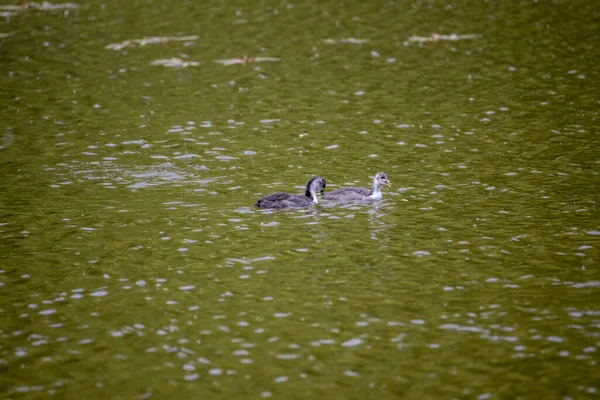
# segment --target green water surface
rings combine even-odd
[[[74,10],[36,10],[32,5],[0,20],[0,70],[0,398],[123,399],[290,398],[305,399],[571,399],[594,398],[600,391],[600,213],[598,209],[600,177],[600,4],[596,1],[278,1],[236,2],[214,1],[91,1]],[[310,176],[323,175],[329,190],[343,186],[369,186],[374,173],[385,171],[394,186],[384,189],[382,201],[344,204],[326,203],[300,210],[267,211],[253,209],[255,199],[275,191],[300,193]],[[140,45],[115,51],[105,45],[150,36],[193,36],[197,39]],[[410,36],[478,34],[476,38],[453,41],[412,42]],[[244,57],[277,57],[280,61],[223,66],[213,60]],[[175,57],[200,64],[178,68],[151,66],[151,61]],[[348,38],[369,40],[364,43],[348,43]]]

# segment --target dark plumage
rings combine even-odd
[[[374,177],[373,184],[373,189],[369,190],[365,188],[361,188],[345,187],[337,189],[327,193],[325,193],[324,198],[330,200],[342,201],[365,200],[379,200],[382,198],[381,187],[384,186],[390,187],[391,183],[385,173],[381,172]]]
[[[318,204],[317,191],[323,195],[326,184],[325,180],[322,177],[318,176],[310,179],[307,183],[304,196],[279,192],[268,195],[256,201],[255,207],[267,209],[295,208],[306,207],[314,204]]]

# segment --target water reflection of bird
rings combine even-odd
[[[375,175],[373,182],[372,190],[364,188],[343,187],[324,194],[324,198],[330,200],[346,201],[359,200],[380,200],[382,197],[381,189],[384,185],[390,188],[391,183],[385,173],[381,172]]]
[[[312,204],[318,204],[317,191],[323,195],[326,184],[325,180],[321,176],[317,176],[310,179],[307,183],[304,196],[285,193],[280,192],[271,194],[256,201],[255,207],[269,209],[293,208],[306,207]]]

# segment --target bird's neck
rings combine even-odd
[[[369,196],[366,196],[370,199],[377,200],[381,200],[382,198],[382,194],[380,188],[375,189],[375,187],[372,192]]]
[[[312,191],[310,193],[312,200],[312,201],[314,204],[318,204],[318,198],[316,194],[316,192]]]
[[[366,196],[370,199],[379,200],[382,198],[381,188],[382,187],[378,185],[377,182],[374,182],[371,194],[368,196]]]

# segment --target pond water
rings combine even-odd
[[[599,112],[600,7],[596,1],[528,1],[252,2],[95,1],[74,9],[31,4],[2,9],[0,97],[0,392],[3,398],[385,398],[592,398],[599,393],[600,311]],[[301,193],[310,176],[323,175],[329,190],[344,186],[369,186],[374,174],[385,171],[394,186],[384,189],[382,201],[344,204],[323,203],[306,209],[273,211],[253,209],[254,200],[274,191]],[[155,61],[174,59],[179,68],[151,64]],[[225,65],[213,61],[240,57],[240,63]],[[256,63],[253,57],[278,58]]]

